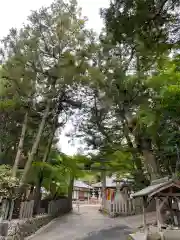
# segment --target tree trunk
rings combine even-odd
[[[21,185],[25,184],[26,183],[28,174],[31,167],[31,166],[34,156],[35,155],[38,148],[41,137],[45,126],[46,120],[48,116],[50,109],[50,105],[51,101],[52,100],[48,99],[45,111],[43,117],[39,126],[38,132],[36,136],[35,140],[30,153],[28,157],[28,159],[26,163],[22,178],[21,179]]]
[[[41,198],[41,189],[43,178],[43,166],[42,169],[40,171],[39,177],[36,184],[36,189],[34,197],[35,199],[34,210],[34,214],[37,214],[39,211],[40,204]],[[43,157],[43,161],[41,162],[47,162],[51,148],[53,139],[54,138],[54,134],[55,133],[51,134],[50,138],[49,138],[47,147]]]
[[[57,107],[57,111],[55,117],[54,123],[52,127],[52,131],[49,139],[48,140],[48,144],[43,158],[43,162],[46,162],[48,160],[49,154],[50,153],[52,144],[56,130],[58,127],[58,121],[59,115],[63,109],[62,105],[60,104],[62,103],[57,103],[60,105],[58,106]]]
[[[72,204],[73,189],[74,183],[74,178],[75,177],[71,176],[69,185],[68,190],[68,207],[69,209],[67,210],[71,211],[73,207]]]
[[[144,137],[145,134],[146,136],[146,132],[143,132],[141,129],[140,134],[141,135],[137,137],[140,138],[137,140],[140,140],[140,146],[139,144],[140,149],[139,149],[142,154],[143,154],[145,162],[145,166],[146,166],[148,172],[149,172],[151,179],[151,181],[157,179],[159,175],[158,172],[158,170],[155,158],[152,151],[152,146],[151,139],[149,138]],[[139,81],[141,80],[144,74],[143,71],[141,71],[140,61],[139,54],[136,55],[137,59],[137,74]],[[136,134],[134,134],[134,135],[136,139]]]
[[[142,139],[141,142],[141,149],[145,160],[145,164],[148,171],[150,175],[152,181],[153,180],[154,180],[158,178],[159,177],[158,168],[156,162],[156,160],[152,151],[151,145],[152,145],[150,140],[146,139]]]
[[[42,172],[38,175],[40,175],[37,180],[36,185],[36,187],[34,197],[34,215],[38,214],[40,209],[40,204],[42,195],[41,192],[41,187],[43,179],[43,177]]]
[[[129,126],[128,121],[124,116],[125,121],[124,126],[128,128],[130,133],[133,134],[134,138],[135,138],[136,150],[139,154],[143,155],[145,162],[145,166],[150,176],[151,180],[154,180],[158,178],[159,177],[158,170],[158,169],[155,158],[152,151],[152,146],[151,139],[147,137],[146,132],[141,130],[140,132],[136,130],[137,120],[135,119]],[[132,147],[134,147],[132,143],[130,143],[131,140],[128,133],[126,133],[128,131],[123,131],[125,132],[127,141],[129,146]],[[138,170],[140,166],[142,170],[142,163],[139,159],[138,163],[136,160],[136,166]]]
[[[134,135],[137,147],[140,153],[143,155],[144,159],[144,164],[150,176],[151,180],[151,181],[156,179],[159,178],[159,174],[157,165],[155,157],[152,150],[152,144],[151,139],[145,134],[147,133],[137,133]]]
[[[34,208],[34,214],[37,214],[39,211],[41,199],[41,189],[43,178],[43,167],[40,171],[40,173],[36,183],[36,189],[34,197],[35,201]],[[54,134],[51,134],[50,138],[49,138],[47,147],[43,157],[43,161],[41,162],[47,162],[48,157],[51,149],[52,143],[54,136]]]
[[[42,195],[41,193],[41,189],[43,178],[43,168],[39,171],[41,171],[39,175],[40,175],[37,181],[36,185],[36,189],[34,197],[35,201],[34,208],[34,214],[38,214],[40,208],[40,204]],[[45,153],[43,157],[43,162],[47,162],[48,157],[51,149],[52,142],[53,140],[54,134],[51,134],[51,138],[50,136],[47,147]]]
[[[154,157],[153,153],[151,151],[147,150],[142,150],[144,158],[145,158],[145,163],[147,170],[149,173],[151,177],[151,180],[154,180],[158,178],[158,174],[157,167]]]
[[[36,184],[35,198],[34,213],[35,214],[37,214],[39,210],[41,198],[41,187],[43,180],[43,167],[42,167],[40,175]],[[58,111],[56,116],[55,117],[55,122],[52,129],[52,133],[51,133],[49,138],[48,141],[47,147],[44,154],[42,162],[47,162],[51,149],[52,144],[54,137],[58,122],[58,118],[61,110],[60,108],[59,111]]]
[[[137,144],[133,145],[133,143],[130,137],[130,133],[131,134],[135,135],[132,133],[132,129],[130,129],[128,122],[128,121],[124,115],[124,121],[122,121],[123,127],[124,136],[125,136],[129,149],[130,148],[134,163],[135,167],[135,177],[136,177],[139,184],[143,186],[148,185],[149,183],[149,181],[145,175],[144,172],[143,164],[139,156],[140,153],[142,156],[142,152],[139,151]]]
[[[141,161],[137,156],[137,149],[133,144],[129,135],[130,133],[129,127],[128,127],[127,123],[124,123],[123,121],[123,130],[128,146],[132,151],[131,152],[133,156],[134,163],[136,167],[136,169],[137,169],[143,173],[143,166]]]
[[[54,137],[55,131],[53,131],[53,132],[48,140],[48,142],[46,150],[43,157],[43,161],[41,162],[47,162],[51,149],[52,144]]]
[[[102,171],[101,174],[102,190],[102,210],[106,209],[105,208],[106,198],[106,172],[104,171]]]
[[[20,138],[18,147],[16,156],[12,171],[12,176],[15,177],[16,177],[17,172],[19,163],[20,162],[21,154],[23,149],[25,136],[26,131],[27,127],[28,119],[28,112],[26,112],[24,119],[24,120],[22,128],[21,136]]]

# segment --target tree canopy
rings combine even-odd
[[[48,7],[32,12],[27,22],[20,30],[11,29],[8,35],[2,41],[0,79],[0,159],[3,175],[10,167],[12,178],[23,188],[28,182],[36,191],[37,206],[40,198],[40,191],[42,186],[49,192],[52,198],[62,193],[67,194],[70,183],[74,178],[84,177],[84,170],[91,171],[98,175],[100,171],[106,170],[108,174],[116,173],[120,177],[126,176],[134,179],[139,188],[160,176],[178,174],[179,170],[179,130],[180,118],[178,109],[179,93],[180,60],[179,53],[179,1],[173,0],[156,1],[144,0],[113,0],[108,9],[102,9],[101,15],[106,25],[99,36],[85,27],[86,20],[82,17],[75,0],[67,4],[62,1],[57,0]],[[68,156],[57,149],[58,139],[67,122],[71,121],[73,128],[68,135],[74,139],[79,139],[82,146],[81,154],[74,156]]]

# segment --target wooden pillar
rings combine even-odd
[[[158,229],[161,233],[161,226],[162,228],[161,223],[162,225],[161,217],[161,213],[160,200],[157,196],[156,199],[156,216]]]
[[[98,198],[100,204],[101,201],[101,188],[99,188],[98,193]]]
[[[145,197],[143,197],[143,224],[145,232],[147,229],[146,214],[146,210],[147,202],[147,198]]]
[[[125,197],[124,205],[125,213],[127,216],[128,211],[128,207],[127,203],[128,199],[128,195],[127,188],[125,188],[124,191],[124,199]]]
[[[113,204],[111,201],[111,203],[113,207],[113,210],[112,213],[114,217],[116,212],[116,208],[115,204],[116,204],[114,200]]]
[[[104,171],[101,172],[101,176],[102,190],[102,209],[104,209],[106,200],[106,172]]]
[[[88,205],[90,202],[90,189],[88,192]]]
[[[177,205],[177,209],[180,210],[180,201],[178,197],[175,197],[175,198]],[[180,226],[180,221],[179,217],[177,218],[178,226]]]
[[[77,200],[79,200],[79,192],[80,190],[78,188],[77,193]]]
[[[95,198],[95,189],[93,187],[92,192],[92,198]]]
[[[4,221],[0,222],[0,233],[1,239],[7,239],[8,233],[9,222],[7,221]]]

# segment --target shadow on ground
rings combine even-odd
[[[126,240],[128,239],[128,235],[131,233],[131,229],[126,226],[121,225],[121,226],[105,229],[101,230],[98,232],[92,232],[86,237],[81,240]]]

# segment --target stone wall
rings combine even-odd
[[[21,219],[12,220],[9,225],[8,234],[7,240],[23,240],[24,238],[29,236],[33,234],[39,229],[45,225],[47,225],[51,220],[57,216],[58,216],[62,215],[71,211],[71,209],[69,209],[68,204],[64,204],[68,201],[66,199],[66,202],[63,198],[63,200],[59,200],[53,201],[54,203],[53,208],[54,206],[56,207],[52,214],[46,214],[37,216],[33,218],[28,219],[24,219],[20,220]],[[61,206],[61,207],[58,206],[62,205]]]
[[[28,219],[23,221],[21,221],[14,223],[12,222],[9,227],[8,233],[8,237],[7,240],[21,240],[28,236],[32,235],[33,234],[40,228],[45,225],[49,223],[53,218],[52,216],[44,215],[40,216],[36,216],[35,218]]]

